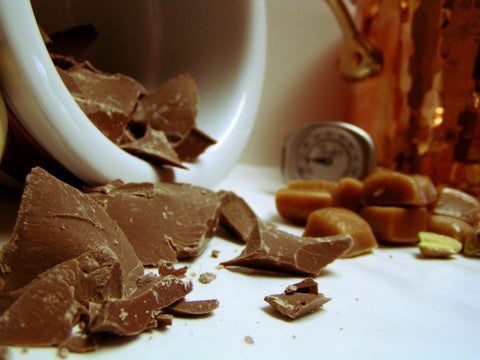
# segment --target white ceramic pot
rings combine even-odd
[[[111,142],[91,123],[74,101],[56,71],[40,35],[38,24],[48,32],[60,30],[88,22],[94,24],[99,32],[99,36],[86,55],[97,68],[111,72],[122,72],[135,78],[148,87],[154,87],[164,80],[184,72],[190,72],[197,81],[200,99],[197,126],[218,141],[193,164],[188,164],[189,170],[175,169],[175,180],[210,187],[223,178],[238,160],[248,140],[255,121],[261,95],[265,66],[266,32],[265,5],[263,0],[47,0],[32,1],[24,0],[0,0],[0,83],[4,98],[21,123],[40,145],[62,165],[86,183],[99,184],[118,178],[128,181],[160,181],[157,169],[146,162],[126,153]]]

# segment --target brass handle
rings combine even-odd
[[[342,0],[326,0],[334,13],[341,29],[345,45],[345,50],[341,56],[340,61],[340,71],[345,78],[351,80],[360,80],[368,77],[377,75],[381,70],[383,66],[383,57],[381,51],[366,40],[361,38],[357,30],[349,13]]]

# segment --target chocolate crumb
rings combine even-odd
[[[207,284],[211,282],[216,279],[216,274],[210,272],[207,272],[200,274],[199,279],[198,279],[200,283]]]
[[[252,345],[254,344],[254,342],[253,338],[249,335],[248,335],[244,337],[244,340],[247,344]]]

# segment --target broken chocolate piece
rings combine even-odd
[[[126,184],[120,181],[115,181],[103,186],[85,190],[91,198],[98,202],[119,225],[125,233],[133,246],[138,256],[145,265],[155,265],[160,261],[174,262],[178,259],[193,257],[201,254],[213,236],[218,224],[218,215],[221,202],[219,197],[215,192],[199,187],[187,184],[169,183],[152,184],[148,183],[132,183]]]
[[[155,89],[139,99],[138,104],[132,117],[133,121],[145,124],[150,124],[154,129],[164,131],[168,139],[173,142],[177,142],[186,137],[195,124],[197,113],[198,97],[196,85],[194,80],[190,75],[186,74],[169,80],[163,83]]]
[[[222,202],[220,212],[220,225],[231,232],[236,238],[245,243],[247,243],[250,238],[260,236],[259,221],[258,217],[245,200],[233,192],[229,191],[218,191]]]
[[[206,315],[211,313],[218,308],[219,304],[218,300],[214,299],[206,300],[190,301],[182,300],[175,303],[166,309],[176,315],[193,316],[197,316]]]
[[[154,164],[162,165],[164,164],[174,166],[181,168],[186,168],[181,162],[181,160],[171,144],[166,137],[164,132],[162,131],[152,129],[150,125],[147,125],[144,134],[138,138],[133,138],[129,141],[125,141],[126,135],[124,132],[124,138],[119,142],[121,143],[120,147],[124,150],[148,161]]]
[[[99,343],[92,337],[87,334],[77,334],[71,336],[65,341],[59,345],[59,349],[66,349],[70,353],[84,353],[96,351],[99,347]]]
[[[50,34],[48,40],[44,38],[44,40],[48,48],[49,52],[58,54],[69,55],[79,58],[88,47],[95,40],[98,35],[98,32],[92,24],[85,24],[54,33]]]
[[[178,155],[181,160],[187,162],[193,162],[209,147],[215,144],[217,140],[215,140],[200,130],[195,127],[182,139],[174,144],[174,148]]]
[[[87,252],[77,257],[61,263],[44,272],[24,288],[18,291],[20,295],[16,300],[0,317],[0,344],[18,346],[42,346],[57,345],[67,340],[71,335],[72,329],[78,322],[81,316],[87,314],[88,301],[102,301],[106,298],[117,297],[121,295],[121,274],[119,270],[118,259],[111,249],[105,248],[101,250]]]
[[[89,63],[86,62],[72,67],[64,71],[61,75],[72,96],[84,112],[97,127],[101,131],[113,142],[118,143],[133,113],[137,103],[138,98],[145,93],[145,89],[140,83],[129,77],[118,73],[114,74],[103,73],[96,69]]]
[[[34,168],[28,176],[17,219],[12,236],[0,251],[0,294],[20,288],[26,285],[39,274],[62,262],[76,257],[86,252],[105,247],[110,248],[117,255],[124,280],[124,291],[126,295],[136,288],[136,279],[143,274],[144,270],[142,265],[125,235],[118,226],[94,200],[71,186],[57,179],[41,168]]]
[[[151,327],[151,320],[155,318],[155,312],[168,306],[181,299],[192,290],[192,284],[171,276],[164,277],[152,276],[148,274],[143,279],[137,291],[133,294],[127,297],[119,299],[107,299],[101,304],[90,304],[90,318],[86,328],[89,333],[105,332],[123,336],[135,335],[140,333]]]
[[[173,264],[163,260],[159,262],[158,261],[157,267],[159,275],[163,276],[172,275],[178,277],[184,277],[188,269],[188,266],[184,266],[180,268],[175,268]]]
[[[323,267],[324,267],[348,251],[354,245],[351,236],[347,235],[334,236],[323,238],[304,238],[287,233],[264,222],[260,222],[260,236],[250,239],[245,248],[237,258],[221,263],[223,266],[242,266],[257,269],[312,276],[318,276]]]
[[[331,299],[318,292],[318,285],[311,279],[307,279],[299,283],[288,286],[283,294],[265,296],[264,300],[268,303],[281,314],[291,319],[296,319],[300,317],[314,312],[322,308],[323,304],[331,300]]]

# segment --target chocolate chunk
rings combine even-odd
[[[284,291],[285,294],[289,294],[297,292],[298,293],[303,293],[318,294],[318,285],[315,281],[314,279],[309,277],[305,279],[300,282],[288,286]]]
[[[188,266],[184,266],[179,268],[175,268],[173,264],[163,260],[157,263],[157,267],[159,275],[163,276],[172,275],[178,277],[184,277],[188,269]]]
[[[160,261],[174,262],[178,259],[188,258],[198,256],[204,249],[213,236],[218,224],[218,215],[221,202],[219,197],[215,192],[199,187],[187,184],[169,183],[152,184],[148,183],[132,183],[126,184],[120,181],[115,181],[104,186],[89,189],[85,190],[91,198],[98,202],[119,225],[123,230],[129,239],[142,262],[147,265],[155,265]]]
[[[12,236],[2,249],[0,253],[0,294],[20,288],[26,285],[39,274],[62,262],[76,257],[86,252],[105,247],[112,249],[120,261],[120,266],[124,280],[124,290],[127,295],[136,288],[135,280],[143,274],[144,270],[142,265],[125,235],[118,226],[95,201],[75,188],[57,179],[41,168],[34,168],[28,176],[23,194],[17,219]]]
[[[233,192],[229,191],[219,191],[222,203],[220,211],[220,225],[231,232],[236,238],[243,242],[247,243],[251,237],[259,237],[260,233],[259,220],[257,216],[245,200]]]
[[[170,142],[167,139],[164,132],[162,131],[152,129],[148,124],[143,135],[138,138],[130,138],[126,142],[126,131],[125,133],[120,145],[122,149],[148,161],[154,164],[163,165],[163,164],[175,166],[181,168],[187,168],[180,162],[182,161]]]
[[[187,162],[194,162],[207,148],[216,143],[216,140],[215,140],[200,130],[195,127],[182,139],[174,144],[174,148],[178,155],[181,160]]]
[[[86,328],[89,333],[105,332],[123,336],[135,335],[140,333],[151,327],[151,320],[155,318],[155,312],[169,306],[182,298],[192,290],[192,286],[190,282],[185,282],[173,276],[162,277],[148,275],[145,276],[137,291],[133,294],[125,298],[119,299],[107,299],[101,305],[95,304],[90,304],[90,318]]]
[[[111,250],[105,248],[101,250],[88,252],[77,257],[61,263],[44,272],[24,288],[19,291],[20,295],[16,300],[0,317],[0,344],[19,346],[41,346],[56,345],[65,341],[70,337],[72,329],[78,322],[81,316],[87,314],[88,301],[103,301],[103,299],[121,295],[121,274],[119,270],[118,258]]]
[[[69,68],[62,74],[62,78],[75,100],[84,112],[97,127],[101,131],[112,141],[118,143],[133,113],[137,103],[138,98],[146,91],[142,85],[133,79],[125,75],[119,74],[110,74],[101,72],[93,67],[90,63],[86,62]]]
[[[93,337],[88,334],[77,334],[72,336],[58,346],[61,349],[65,349],[71,353],[84,353],[96,351],[99,347],[99,343]]]
[[[291,319],[295,319],[314,312],[322,308],[323,304],[331,300],[318,292],[318,285],[310,278],[299,283],[288,286],[283,294],[265,296],[264,300],[268,303],[281,314]]]
[[[178,142],[186,136],[195,125],[197,113],[198,97],[196,85],[194,80],[189,74],[178,76],[165,82],[152,91],[148,93],[140,99],[132,117],[134,121],[144,124],[150,124],[154,129],[164,131],[168,139],[173,142]]]
[[[182,300],[177,302],[167,308],[167,310],[177,315],[194,316],[198,316],[205,315],[209,314],[218,308],[219,304],[218,300],[214,299],[208,300],[188,301]]]
[[[98,36],[98,32],[92,24],[84,24],[86,25],[81,25],[61,31],[53,33],[49,35],[49,41],[46,42],[49,52],[54,53],[67,55],[71,55],[77,58],[81,56],[85,50],[89,47]]]
[[[260,222],[260,236],[250,239],[241,254],[237,258],[221,263],[225,266],[242,266],[257,269],[312,276],[318,276],[322,268],[329,264],[349,250],[353,244],[352,238],[348,235],[333,236],[324,238],[304,238],[287,233],[264,222]]]

